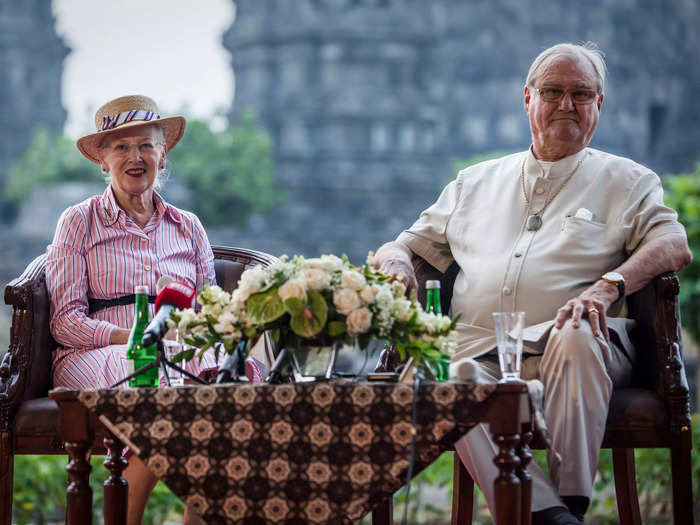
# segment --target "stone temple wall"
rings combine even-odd
[[[237,0],[235,21],[224,37],[224,45],[231,53],[237,88],[230,117],[236,121],[247,108],[252,108],[275,141],[279,184],[289,199],[279,210],[256,219],[228,242],[248,243],[274,253],[345,252],[359,262],[368,250],[393,237],[435,199],[443,183],[454,176],[454,160],[487,152],[524,150],[529,144],[529,128],[522,104],[522,88],[529,64],[542,49],[561,41],[596,41],[607,55],[609,74],[601,123],[591,146],[634,158],[662,173],[691,169],[696,159],[700,161],[698,115],[700,41],[700,8],[695,0],[660,2],[653,0],[594,0],[579,3],[543,0],[275,0]]]
[[[0,0],[0,191],[4,186],[5,178],[10,165],[29,145],[36,125],[43,124],[54,130],[61,130],[67,117],[61,101],[61,78],[63,61],[69,50],[56,34],[51,2],[46,0],[28,0],[24,1]]]

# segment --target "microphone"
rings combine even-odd
[[[161,293],[162,290],[170,283],[176,280],[175,279],[175,278],[171,276],[167,275],[162,275],[158,280],[156,286],[156,295]]]
[[[143,342],[143,346],[149,346],[161,340],[168,330],[167,321],[172,311],[176,309],[182,309],[191,307],[195,296],[195,289],[183,282],[173,280],[167,284],[165,286],[156,297],[155,306],[156,314],[144,331]]]
[[[229,354],[219,369],[216,381],[217,384],[235,382],[240,380],[240,378],[243,351],[247,341],[240,341],[230,356]]]

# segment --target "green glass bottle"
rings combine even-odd
[[[440,281],[438,280],[426,280],[426,312],[431,312],[437,314],[441,314]],[[436,362],[432,362],[430,368],[435,377],[438,381],[447,381],[449,378],[449,359],[444,359]]]
[[[144,348],[142,342],[144,331],[149,322],[148,305],[148,295],[149,291],[148,286],[142,285],[135,286],[135,294],[136,298],[134,319],[132,328],[127,345],[127,358],[130,364],[129,369],[133,364],[133,371],[153,361],[156,357],[156,344]],[[129,386],[134,387],[158,387],[159,371],[158,367],[154,367],[149,370],[129,380]]]
[[[440,285],[440,280],[426,280],[426,311],[438,314],[441,314]]]

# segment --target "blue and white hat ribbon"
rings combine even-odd
[[[105,115],[102,119],[102,127],[97,131],[104,131],[112,129],[118,126],[131,121],[146,121],[159,120],[161,116],[154,112],[145,110],[129,110],[131,111],[121,112],[114,115]]]

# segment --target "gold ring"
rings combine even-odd
[[[589,311],[587,312],[592,313],[599,314],[599,310],[596,308],[594,307],[587,310]]]

